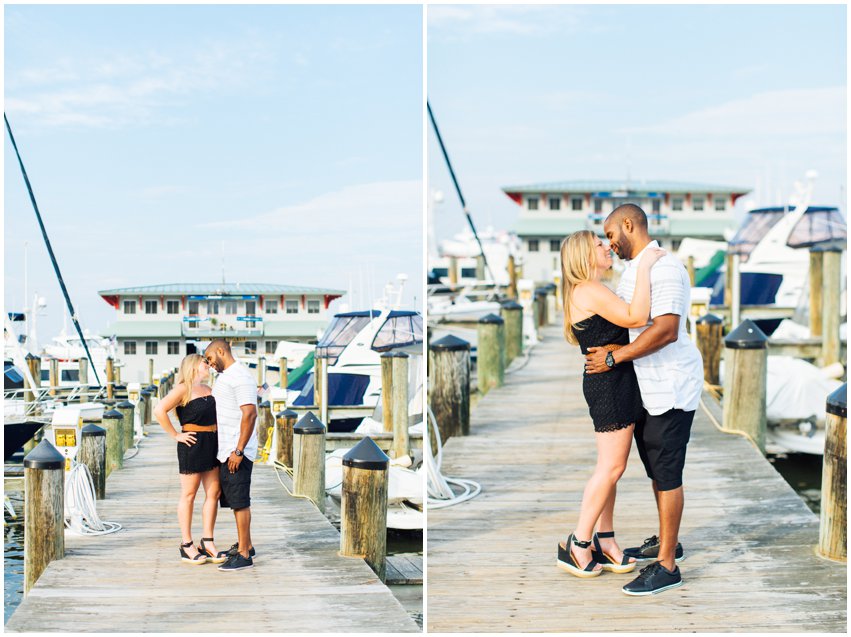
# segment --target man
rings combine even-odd
[[[220,462],[221,506],[233,508],[239,541],[230,549],[228,560],[217,568],[224,571],[235,571],[253,567],[253,558],[255,554],[250,535],[250,486],[253,463],[256,458],[258,446],[255,425],[257,414],[257,391],[253,376],[246,367],[236,361],[227,342],[217,338],[205,350],[205,359],[218,372],[212,392],[216,402],[218,439],[218,458]]]
[[[659,515],[659,537],[653,536],[640,547],[626,549],[623,554],[640,559],[659,558],[622,589],[627,595],[649,595],[680,586],[683,582],[676,560],[682,559],[682,546],[677,542],[684,502],[682,475],[692,422],[703,387],[703,366],[700,354],[686,332],[685,318],[690,308],[690,282],[685,267],[673,255],[665,255],[651,269],[651,322],[647,326],[630,330],[630,344],[611,352],[601,348],[590,348],[586,360],[586,373],[603,373],[623,362],[632,361],[638,381],[645,413],[644,420],[636,423],[634,435],[641,460],[652,483]],[[604,231],[614,252],[627,263],[616,293],[629,304],[634,292],[637,268],[642,252],[649,247],[659,247],[648,235],[646,215],[640,207],[625,203],[614,210],[604,222]]]

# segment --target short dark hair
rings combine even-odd
[[[226,353],[230,353],[231,349],[230,345],[226,340],[222,339],[214,339],[205,349],[205,353],[214,349],[215,348],[219,348],[223,349]]]
[[[629,218],[636,227],[646,231],[648,227],[647,217],[645,212],[637,205],[632,203],[625,203],[614,209],[607,218],[606,221],[620,221],[624,218]]]

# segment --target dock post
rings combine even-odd
[[[767,338],[757,325],[747,318],[724,339],[725,349],[725,368],[723,404],[723,429],[745,433],[756,445],[764,455],[765,452],[766,418],[767,348]]]
[[[287,358],[282,356],[279,360],[279,387],[286,389],[288,385],[288,381]]]
[[[259,404],[258,411],[257,433],[258,447],[258,460],[267,442],[269,435],[269,429],[274,426],[272,416],[271,404],[268,400],[264,400]]]
[[[555,322],[555,318],[557,314],[556,291],[556,286],[551,283],[546,286],[546,291],[545,300],[547,307],[547,325],[551,325]]]
[[[105,379],[107,393],[107,397],[110,401],[114,399],[114,362],[111,356],[106,357],[106,366],[105,370],[106,374],[106,381]]]
[[[293,466],[293,428],[297,419],[297,412],[287,409],[276,415],[276,452],[275,457],[277,461],[286,466],[292,468]]]
[[[480,281],[485,281],[485,275],[484,256],[480,254],[476,256],[476,279]]]
[[[522,317],[523,309],[522,305],[512,299],[501,304],[500,315],[504,322],[505,330],[505,363],[506,367],[517,357],[522,353],[523,336],[522,331]]]
[[[37,391],[40,387],[41,382],[40,359],[38,356],[29,353],[24,357],[29,371],[32,376],[34,384],[25,394],[25,402],[31,402],[35,401]],[[29,386],[28,380],[25,385]]]
[[[457,257],[451,256],[449,258],[449,274],[450,286],[455,287],[458,283],[458,262]]]
[[[56,397],[59,391],[59,361],[55,358],[50,358],[49,363],[49,395]]]
[[[429,343],[429,359],[428,363],[429,381],[428,386],[429,404],[436,420],[441,440],[445,443],[448,438],[454,435],[470,435],[470,343],[451,334]]]
[[[123,468],[123,437],[122,424],[123,416],[121,412],[111,409],[103,414],[101,426],[106,430],[106,472],[108,477],[114,470]]]
[[[79,461],[87,466],[93,481],[96,500],[104,500],[106,495],[105,487],[106,479],[106,430],[90,422],[81,429],[81,439]]]
[[[389,459],[369,437],[365,437],[343,457],[343,481],[342,486],[340,554],[347,557],[359,557],[365,560],[383,582],[386,574],[386,532]]]
[[[513,255],[509,255],[508,260],[508,266],[509,284],[507,292],[509,299],[518,299],[517,282],[517,272],[515,258]]]
[[[408,377],[409,355],[404,352],[386,352],[381,355],[382,375],[382,403],[384,432],[393,432],[392,457],[399,458],[410,454],[410,445],[408,429]]]
[[[125,451],[133,447],[135,436],[135,409],[133,403],[128,400],[124,400],[116,405],[115,409],[121,413],[123,418],[123,432],[124,438],[123,447]]]
[[[149,357],[148,362],[148,377],[149,385],[153,385],[154,379],[154,359]]]
[[[43,439],[24,459],[24,488],[25,492],[24,517],[24,595],[28,593],[47,566],[53,560],[63,558],[65,554],[64,533],[64,501],[65,459],[49,441]]]
[[[695,323],[696,327],[696,345],[700,352],[703,361],[705,381],[713,385],[719,385],[720,377],[720,361],[722,348],[723,330],[723,320],[718,316],[711,314],[706,314],[698,319]]]
[[[817,337],[822,336],[823,274],[823,259],[824,251],[818,246],[812,246],[809,251],[809,324],[811,337]]]
[[[687,271],[689,276],[690,284],[693,288],[695,284],[695,271],[694,256],[690,254],[687,258]]]
[[[827,366],[840,361],[840,347],[839,330],[841,309],[840,305],[841,283],[841,249],[833,247],[823,250],[822,300],[823,304],[822,313],[822,341],[821,366]]]
[[[728,251],[725,256],[725,266],[726,264],[725,278],[724,297],[723,304],[729,311],[732,306],[733,292],[733,276],[734,272],[733,255]]]
[[[120,385],[121,383],[121,367],[117,365],[116,365],[114,369],[114,377],[116,385]]]
[[[314,363],[314,403],[319,413],[319,418],[323,423],[327,421],[327,359],[323,357],[315,356]]]
[[[847,383],[829,395],[826,402],[825,445],[822,476],[819,539],[818,553],[823,557],[843,562],[847,560]]]
[[[266,360],[264,356],[259,356],[257,360],[257,384],[259,388],[264,384],[265,380],[266,372]]]
[[[82,356],[79,360],[79,384],[81,391],[79,400],[81,403],[88,402],[88,393],[89,389],[88,376],[88,359]]]
[[[504,320],[498,316],[491,313],[479,319],[477,332],[478,338],[477,356],[478,372],[478,390],[484,396],[490,389],[501,387],[504,382],[505,352]]]
[[[309,497],[322,513],[325,509],[325,452],[326,428],[312,412],[308,412],[293,426],[293,481],[295,494]]]
[[[732,257],[733,270],[732,279],[732,295],[730,309],[731,325],[739,325],[741,318],[741,288],[740,255],[734,254]]]
[[[150,415],[150,392],[146,389],[142,389],[140,392],[137,408],[140,414],[140,422],[143,427],[148,423],[148,419]]]

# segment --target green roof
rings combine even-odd
[[[280,338],[295,337],[307,337],[316,338],[318,330],[323,330],[328,324],[328,319],[315,319],[313,320],[271,321],[264,321],[264,337],[276,337]]]
[[[519,218],[515,226],[515,231],[518,236],[534,236],[532,237],[544,236],[563,237],[572,233],[586,228],[586,214],[575,218]]]
[[[102,332],[102,335],[109,337],[114,336],[122,338],[135,337],[181,337],[181,321],[143,321],[119,320],[112,324]]]
[[[102,290],[97,293],[102,296],[115,295],[163,295],[167,294],[180,295],[251,295],[256,294],[285,295],[289,294],[302,295],[312,294],[321,295],[335,295],[342,296],[346,291],[337,289],[256,283],[171,283],[171,284],[140,286]]]
[[[627,192],[631,194],[664,193],[731,193],[744,194],[751,191],[751,188],[734,186],[688,182],[666,181],[643,181],[633,180],[628,182],[623,180],[570,180],[566,181],[551,182],[514,186],[506,186],[501,189],[506,193],[526,193],[533,194],[556,193],[564,193]]]

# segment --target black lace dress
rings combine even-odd
[[[214,431],[209,432],[195,432],[195,443],[191,446],[181,442],[177,442],[177,452],[180,474],[191,474],[205,472],[221,465],[217,459],[218,445],[218,434]],[[217,424],[216,407],[215,397],[211,395],[192,399],[184,406],[177,406],[176,413],[181,425],[190,424],[206,426]]]
[[[633,424],[644,413],[637,379],[631,362],[619,363],[613,370],[597,374],[583,374],[583,391],[596,432],[607,432],[619,430]],[[596,314],[573,325],[574,331],[583,355],[588,353],[588,348],[614,344],[625,345],[629,343],[629,334],[627,329],[614,324]]]

